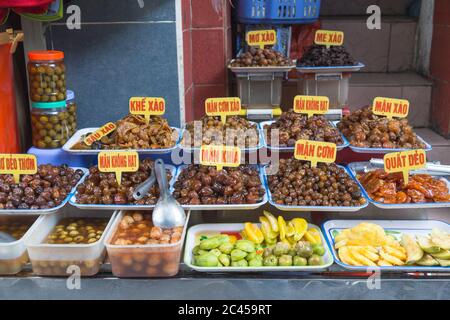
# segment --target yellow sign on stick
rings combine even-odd
[[[384,156],[384,168],[385,172],[390,173],[403,172],[404,184],[406,185],[409,181],[409,172],[413,170],[417,170],[426,167],[427,160],[426,157],[426,152],[422,149],[413,150],[400,152],[389,153]]]
[[[222,170],[223,167],[238,167],[241,162],[241,151],[239,147],[225,146],[202,145],[200,151],[200,164],[207,166],[215,166],[218,170]]]
[[[318,162],[325,163],[334,163],[336,159],[337,148],[335,144],[326,142],[322,142],[309,140],[297,140],[295,145],[294,154],[295,159],[307,161],[311,162],[311,167],[316,167]]]
[[[236,97],[225,97],[221,98],[210,98],[206,99],[205,104],[205,111],[208,116],[220,116],[223,123],[226,124],[226,117],[232,115],[239,115],[241,111],[241,102],[240,98]]]
[[[105,173],[114,172],[116,175],[116,179],[119,185],[121,184],[121,180],[122,172],[136,172],[139,168],[139,154],[135,151],[103,151],[98,154],[98,167],[100,172],[107,172]]]
[[[380,97],[376,97],[373,102],[372,110],[375,115],[385,116],[390,119],[394,117],[401,118],[405,118],[408,116],[410,104],[408,100],[404,99],[397,99]]]
[[[249,46],[257,46],[261,48],[262,50],[267,45],[275,45],[277,41],[277,35],[275,30],[270,29],[268,30],[259,30],[251,31],[247,32],[246,37],[246,41]]]
[[[130,114],[139,115],[143,115],[148,123],[151,115],[163,115],[165,112],[165,99],[160,97],[133,97],[129,99],[129,110]]]
[[[105,136],[116,130],[116,126],[113,122],[109,122],[94,132],[89,135],[83,140],[86,145],[91,146],[95,141],[99,141],[100,140]]]
[[[37,171],[37,160],[35,155],[31,154],[0,154],[0,174],[12,174],[14,178],[15,183],[20,183],[20,175],[27,174],[35,174]]]
[[[344,33],[341,31],[327,30],[323,30],[321,29],[316,31],[314,40],[315,44],[321,45],[325,45],[328,49],[332,46],[339,46],[343,45],[344,41]]]
[[[324,96],[311,96],[297,95],[294,99],[294,107],[293,105],[294,112],[302,114],[306,114],[310,117],[316,114],[317,115],[326,114],[329,109],[329,98]]]

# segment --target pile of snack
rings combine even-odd
[[[202,204],[213,205],[238,204],[254,204],[262,201],[265,191],[260,178],[258,169],[248,165],[241,165],[235,168],[225,167],[219,171],[214,167],[198,165],[190,165],[183,169],[174,185],[174,190],[173,195],[178,202],[183,205],[198,205]]]
[[[87,136],[83,136],[80,141],[70,148],[76,150],[103,149],[162,149],[174,147],[178,139],[178,134],[175,129],[170,127],[167,120],[159,116],[151,116],[148,124],[142,115],[131,115],[131,114],[116,122],[116,130],[104,137],[100,140],[95,142],[90,146],[86,145],[83,140]]]
[[[283,54],[275,50],[268,48],[264,49],[251,47],[247,51],[240,54],[238,56],[233,62],[231,66],[234,67],[257,67],[280,66],[288,66],[292,65],[292,61],[288,58],[284,57]]]
[[[240,235],[241,239],[237,239],[236,235],[221,234],[210,237],[202,236],[198,245],[193,248],[193,264],[202,267],[271,267],[310,266],[319,266],[324,264],[323,257],[325,249],[321,242],[321,237],[318,229],[308,229],[308,224],[304,219],[296,218],[287,223],[282,216],[276,218],[270,213],[265,211],[264,216],[260,217],[261,229],[255,224],[247,223]]]
[[[243,117],[235,116],[228,116],[224,125],[220,118],[221,117],[204,116],[200,121],[195,121],[187,123],[185,132],[184,132],[181,144],[186,147],[200,147],[203,145],[217,145],[238,146],[241,148],[257,147],[259,143],[259,132],[256,123],[252,123]]]
[[[365,204],[366,200],[362,195],[361,191],[358,185],[347,173],[344,169],[334,164],[329,164],[319,163],[316,168],[311,168],[311,163],[294,159],[279,159],[277,172],[273,174],[268,174],[267,179],[273,202],[280,205],[295,206],[360,206]],[[270,172],[274,171],[274,165],[267,168],[266,172]]]
[[[108,219],[94,218],[65,218],[60,220],[47,237],[46,244],[89,244],[97,242],[101,237],[108,223]]]
[[[322,45],[311,45],[299,61],[297,66],[304,67],[311,67],[334,66],[352,66],[356,64],[354,59],[351,56],[346,50],[344,46],[332,46],[328,48]]]
[[[136,187],[149,178],[154,167],[154,162],[149,159],[145,159],[140,162],[138,171],[134,172],[123,172],[120,186],[117,182],[115,173],[103,173],[99,171],[98,166],[92,166],[89,170],[89,174],[84,181],[77,186],[76,198],[76,202],[80,204],[87,204],[122,205],[126,204],[147,205],[155,205],[159,197],[159,188],[157,182],[152,186],[145,197],[139,200],[135,200],[133,196]],[[167,172],[167,178],[169,181],[172,177],[171,172]]]
[[[0,175],[0,209],[6,209],[10,210],[17,209],[29,209],[33,210],[42,209],[47,209],[59,206],[70,193],[72,189],[79,181],[84,174],[82,170],[70,168],[67,165],[55,166],[47,164],[38,166],[37,173],[32,175],[21,175],[20,182],[16,184],[12,175]]]
[[[363,222],[350,229],[345,229],[334,237],[334,246],[338,251],[339,259],[344,263],[355,266],[402,266],[407,265],[430,266],[450,266],[450,234],[444,232],[434,228],[429,236],[418,235],[402,234],[400,241],[377,224]]]
[[[356,147],[371,148],[390,148],[420,149],[426,147],[424,143],[420,141],[409,124],[407,119],[393,120],[374,114],[369,106],[353,112],[349,115],[343,116],[342,120],[339,122],[338,127],[342,134],[349,140],[350,144]]]
[[[408,184],[405,185],[402,173],[387,173],[382,169],[377,169],[362,174],[358,174],[357,178],[368,194],[374,201],[390,204],[413,203],[450,202],[450,196],[448,186],[444,179],[435,178],[428,174],[420,174],[410,175]]]
[[[343,141],[342,137],[338,130],[323,116],[313,116],[309,118],[307,115],[296,113],[292,109],[284,113],[273,123],[264,127],[267,144],[273,146],[272,139],[273,137],[278,143],[280,147],[294,147],[297,140],[303,139],[308,140],[321,141],[333,143],[337,145],[342,145]],[[276,134],[279,136],[278,141]],[[279,132],[272,132],[276,130]]]

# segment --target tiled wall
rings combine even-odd
[[[130,96],[165,96],[167,107],[166,116],[172,125],[180,126],[180,108],[178,78],[175,0],[144,0],[144,7],[140,8],[136,0],[75,0],[68,3],[78,5],[81,9],[81,30],[68,30],[63,22],[53,23],[46,28],[47,47],[65,51],[68,88],[75,90],[78,107],[79,127],[99,126],[108,121],[119,119],[128,113],[128,100]]]
[[[431,72],[435,85],[433,92],[432,119],[432,124],[438,132],[445,136],[450,138],[450,62],[449,58],[450,54],[450,1],[446,0],[435,0],[435,9],[434,24],[433,41],[431,55]]]
[[[185,99],[186,121],[198,119],[204,114],[204,100],[209,97],[216,97],[227,96],[228,92],[228,78],[226,66],[226,62],[230,59],[232,54],[231,45],[231,27],[230,18],[231,10],[228,0],[182,0],[183,26],[184,61],[185,75]]]

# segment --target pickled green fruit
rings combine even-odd
[[[223,253],[218,249],[213,249],[208,252],[211,254],[213,254],[218,257]]]
[[[243,259],[242,260],[236,261],[232,261],[231,264],[232,267],[248,267],[248,263],[247,260]]]
[[[219,246],[219,250],[223,253],[226,254],[230,254],[233,249],[234,249],[234,245],[230,243],[223,243]]]
[[[281,266],[292,266],[293,261],[292,256],[288,255],[282,255],[278,260],[278,265]]]
[[[313,250],[309,242],[303,241],[301,241],[297,243],[296,247],[297,255],[302,257],[307,258],[311,257],[313,254]]]
[[[308,263],[307,259],[299,256],[294,256],[293,259],[293,266],[306,266]]]
[[[211,250],[219,247],[220,243],[219,239],[214,237],[215,238],[211,238],[203,240],[199,243],[201,249],[206,250]]]
[[[316,266],[323,265],[323,260],[321,256],[314,254],[308,259],[308,265],[312,266]]]
[[[288,252],[287,254],[294,257],[295,255],[296,257],[297,253],[295,249],[293,248],[291,248]]]
[[[262,257],[258,255],[254,258],[250,260],[248,260],[248,265],[251,267],[259,267],[263,266],[263,261]]]
[[[219,240],[220,244],[227,243],[231,242],[230,241],[230,240],[229,236],[225,234],[222,234],[215,237]]]
[[[201,255],[209,253],[209,251],[200,249],[198,250],[197,251],[196,255]]]
[[[263,257],[265,258],[271,255],[273,255],[273,248],[271,247],[267,247],[269,248],[265,248],[263,252]]]
[[[277,266],[278,264],[278,258],[274,255],[270,255],[266,257],[265,257],[263,261],[263,265],[266,266]]]
[[[319,256],[323,256],[325,254],[325,250],[323,246],[320,244],[312,244],[311,246],[313,250],[313,253],[319,255]]]
[[[282,242],[278,242],[275,246],[273,250],[273,254],[278,257],[279,257],[288,253],[290,249],[290,246],[286,243]]]
[[[224,266],[226,267],[230,266],[230,257],[226,254],[221,254],[218,258],[220,263]]]
[[[249,253],[246,257],[246,260],[249,261],[253,259],[257,256],[259,255],[255,252],[253,252]]]
[[[196,265],[200,266],[201,267],[215,267],[217,266],[219,262],[218,257],[213,254],[208,253],[198,256],[196,256],[195,261]]]
[[[255,252],[255,245],[253,242],[246,240],[238,240],[235,245],[236,249],[238,249],[244,251],[248,253]]]
[[[231,251],[231,260],[234,261],[238,261],[243,259],[247,256],[247,252],[244,251],[239,249],[235,249]]]

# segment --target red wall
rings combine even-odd
[[[231,9],[228,0],[221,0],[221,5],[217,13],[213,6],[213,0],[182,0],[183,35],[184,55],[185,101],[186,121],[191,121],[199,118],[204,115],[204,99],[211,97],[219,97],[228,95],[228,75],[226,67],[226,63],[231,59],[232,52],[231,45]]]
[[[432,125],[437,131],[446,137],[450,137],[450,0],[435,0],[435,9],[434,24],[433,41],[431,55],[431,73],[435,83],[433,91],[432,118]]]

